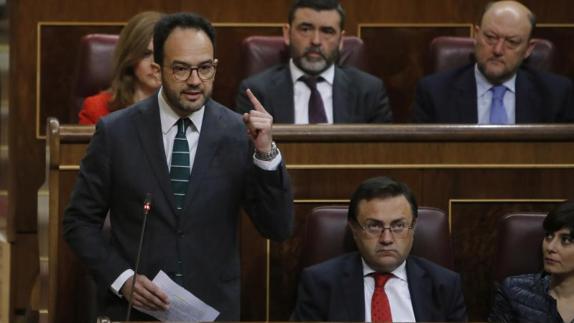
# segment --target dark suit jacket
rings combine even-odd
[[[184,209],[177,212],[170,184],[169,171],[163,146],[157,94],[137,104],[104,117],[99,123],[81,165],[76,185],[64,217],[64,236],[74,251],[88,267],[105,294],[102,298],[103,312],[115,320],[124,320],[127,302],[109,291],[110,284],[125,270],[134,267],[142,221],[143,202],[147,193],[151,193],[153,197],[151,212],[148,219],[140,271],[152,280],[160,269],[172,276],[178,269],[178,258],[182,261],[184,287],[220,312],[219,320],[236,321],[240,319],[240,265],[238,247],[238,223],[241,206],[247,211],[259,232],[268,239],[281,240],[288,238],[292,230],[292,195],[288,176],[283,165],[276,171],[264,171],[253,164],[253,149],[240,115],[211,100],[207,100],[203,122]],[[109,209],[111,222],[111,242],[106,242],[101,233],[101,227]]]
[[[415,122],[426,123],[478,123],[476,83],[474,75],[474,64],[470,64],[463,67],[431,75],[420,80],[417,86],[413,110]],[[517,73],[516,82],[516,123],[539,123],[570,122],[574,121],[574,108],[573,87],[571,81],[564,77],[552,74],[524,68],[520,68]]]
[[[364,287],[361,257],[358,252],[352,252],[307,268],[302,272],[297,301],[292,317],[294,321],[365,321]],[[406,262],[407,278],[415,317],[417,321],[466,321],[467,317],[459,275],[443,267],[421,258],[410,256]]]
[[[334,123],[379,123],[392,121],[392,113],[386,91],[382,81],[371,75],[352,67],[335,67],[335,73],[333,87],[333,113]],[[274,123],[294,123],[294,107],[293,84],[288,64],[272,67],[243,81],[240,85],[236,100],[236,111],[242,113],[247,112],[253,108],[245,93],[246,88],[250,88],[266,109],[274,118]]]

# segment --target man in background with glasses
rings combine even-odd
[[[376,177],[364,181],[354,193],[351,199],[348,212],[348,223],[358,250],[307,268],[302,272],[297,302],[291,319],[301,321],[356,321],[379,322],[449,321],[466,321],[467,317],[459,275],[428,260],[409,255],[413,244],[417,213],[417,204],[414,196],[406,185],[386,177]]]
[[[474,57],[476,62],[429,76],[418,82],[413,109],[415,122],[436,123],[507,124],[574,122],[574,95],[572,82],[565,77],[537,70],[522,63],[531,55],[535,45],[532,36],[536,23],[535,15],[526,7],[517,1],[500,1],[489,3],[485,8],[479,25],[474,26]]]
[[[161,68],[162,87],[157,94],[130,107],[105,116],[98,124],[86,155],[81,164],[77,183],[64,217],[64,236],[74,251],[90,270],[100,288],[98,315],[106,315],[114,321],[124,320],[129,299],[135,308],[150,311],[167,311],[178,299],[171,299],[152,281],[159,271],[165,272],[171,279],[218,312],[217,320],[240,321],[240,270],[238,226],[241,207],[250,217],[258,231],[266,238],[278,241],[289,238],[293,224],[293,200],[289,179],[280,154],[272,139],[272,118],[252,94],[247,92],[254,109],[241,116],[211,99],[217,64],[214,54],[215,32],[208,20],[194,14],[179,13],[164,17],[156,24],[154,32],[154,60]],[[134,275],[144,212],[150,212],[143,241],[139,271]],[[104,241],[101,228],[109,210],[111,226],[111,242]],[[130,317],[141,322],[155,319],[135,310]],[[199,317],[199,313],[189,313],[189,322]]]

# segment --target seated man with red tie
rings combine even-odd
[[[320,123],[379,123],[392,121],[392,114],[387,94],[382,81],[378,78],[353,67],[336,65],[342,47],[345,13],[338,0],[294,0],[289,13],[289,23],[283,27],[283,39],[289,47],[291,58],[289,63],[274,66],[243,81],[236,98],[236,112],[245,113],[253,108],[244,92],[247,88],[251,89],[272,116],[275,123],[315,124]]]
[[[307,268],[302,272],[297,301],[291,319],[299,321],[355,321],[388,322],[441,321],[467,321],[467,314],[461,287],[461,280],[458,274],[427,260],[409,255],[413,242],[417,211],[417,204],[414,196],[406,185],[386,177],[376,177],[364,181],[353,194],[348,210],[348,223],[358,250]]]
[[[531,36],[535,26],[535,16],[528,8],[516,1],[499,1],[487,4],[479,26],[475,26],[474,33],[475,42],[474,55],[476,63],[424,77],[417,85],[413,109],[415,122],[428,123],[512,124],[567,122],[574,122],[574,103],[572,82],[565,77],[524,67],[523,61],[529,57],[534,47],[534,43]]]

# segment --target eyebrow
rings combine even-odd
[[[390,220],[390,224],[401,222],[407,222],[408,220],[407,218],[403,216],[403,217],[395,219],[391,221]],[[377,219],[369,217],[364,220],[366,221],[374,221],[385,224],[385,222]]]
[[[209,63],[213,63],[214,61],[214,59],[210,59],[199,63],[195,65],[189,64],[189,63],[177,60],[174,60],[172,63],[172,65],[178,64],[188,66],[198,66]]]

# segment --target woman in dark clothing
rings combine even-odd
[[[544,271],[540,273],[515,276],[507,278],[496,291],[495,301],[488,320],[492,322],[569,322],[574,323],[574,203],[568,202],[560,206],[548,214],[543,223],[543,227],[545,231],[545,237],[542,243],[542,249],[544,260]]]

